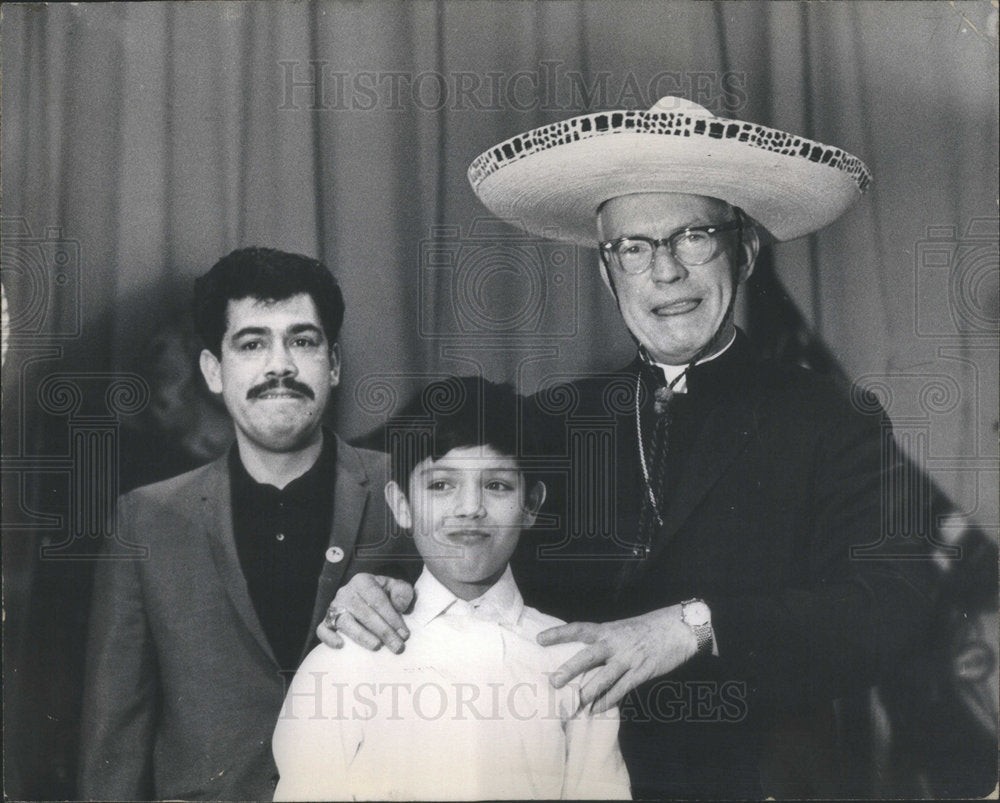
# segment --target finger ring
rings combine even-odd
[[[331,605],[328,610],[324,622],[330,629],[335,631],[337,628],[337,623],[340,617],[348,611],[341,607]]]

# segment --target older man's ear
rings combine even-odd
[[[742,249],[741,260],[739,266],[739,283],[745,282],[752,275],[760,247],[760,239],[756,227],[749,223],[743,230],[742,237]]]

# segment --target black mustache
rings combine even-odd
[[[306,397],[311,400],[315,400],[315,395],[310,387],[290,377],[284,378],[273,378],[264,383],[251,387],[247,393],[247,399],[253,399],[258,397],[265,393],[279,389],[285,389],[290,390]]]

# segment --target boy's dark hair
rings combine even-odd
[[[480,377],[452,377],[430,383],[410,400],[385,426],[385,446],[390,455],[391,478],[408,494],[411,473],[424,459],[438,460],[454,448],[490,446],[499,453],[517,459],[520,470],[525,471],[524,454],[535,450],[525,447],[536,440],[537,434],[531,421],[527,420],[523,410],[527,406],[510,385],[493,383]],[[531,477],[525,472],[526,484],[530,485]]]
[[[308,294],[314,300],[329,346],[333,345],[338,338],[344,314],[344,301],[339,285],[327,267],[317,259],[268,248],[250,247],[236,250],[221,259],[204,275],[195,280],[193,310],[196,329],[204,344],[217,358],[221,357],[221,344],[227,325],[227,302],[250,297],[270,301],[280,301],[302,293]]]

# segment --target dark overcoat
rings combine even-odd
[[[556,378],[533,398],[544,423],[539,468],[548,471],[551,500],[538,532],[523,540],[517,559],[517,573],[530,603],[569,621],[610,621],[636,615],[698,597],[709,604],[719,655],[698,657],[674,673],[643,685],[622,704],[622,745],[636,792],[666,797],[758,797],[763,793],[760,757],[776,732],[885,677],[893,662],[903,658],[930,612],[928,549],[929,499],[919,494],[918,476],[895,447],[890,423],[870,394],[849,392],[810,371],[762,361],[742,332],[724,355],[690,370],[687,394],[672,411],[665,488],[659,493],[663,525],[644,530],[640,520],[651,513],[636,434],[642,428],[649,473],[654,417],[651,388],[637,360],[622,370],[561,384]]]

